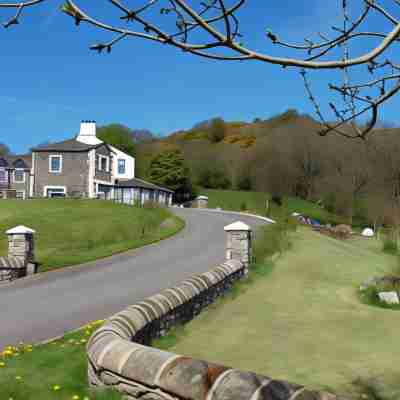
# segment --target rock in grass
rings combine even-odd
[[[379,292],[378,295],[379,299],[384,302],[388,304],[399,304],[399,298],[396,292],[392,291],[393,292]]]

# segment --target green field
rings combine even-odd
[[[398,360],[400,356],[399,338],[400,326],[400,312],[378,308],[361,303],[357,294],[360,283],[373,276],[395,271],[398,267],[396,257],[382,254],[380,242],[374,239],[354,238],[347,241],[341,241],[321,235],[307,228],[300,228],[293,236],[293,247],[281,255],[267,274],[257,279],[250,285],[246,285],[244,293],[233,299],[229,296],[202,313],[178,332],[177,336],[168,337],[157,344],[177,353],[302,384],[310,387],[343,393],[359,398],[358,387],[352,384],[358,377],[368,380],[379,378],[389,386],[396,381],[396,397],[381,397],[388,400],[400,398]]]
[[[70,265],[86,262],[151,243],[172,235],[183,227],[183,221],[173,216],[166,208],[157,208],[149,209],[117,204],[109,201],[91,200],[53,200],[29,200],[23,201],[3,200],[0,204],[0,255],[7,255],[7,238],[4,232],[9,229],[18,225],[25,225],[35,230],[36,259],[40,266],[38,271],[44,271]]]
[[[96,321],[73,333],[68,334],[62,338],[47,344],[36,346],[24,344],[8,347],[0,352],[0,400],[56,400],[120,400],[121,396],[118,392],[93,393],[89,390],[87,379],[86,342],[91,333],[102,321]]]
[[[261,215],[265,215],[266,211],[266,200],[271,197],[267,194],[262,192],[240,191],[224,190],[200,189],[199,194],[209,196],[209,208],[215,208],[220,207],[226,210],[241,211],[245,210],[251,212]],[[317,219],[324,223],[340,223],[344,222],[343,218],[337,216],[328,212],[315,203],[297,198],[287,198],[287,208],[290,213],[297,212],[309,217]],[[277,208],[270,202],[271,208],[272,219],[277,212]]]

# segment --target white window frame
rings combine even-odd
[[[103,155],[99,154],[98,163],[98,170],[100,171],[109,172],[110,168],[110,157],[108,156]],[[102,159],[106,159],[106,168],[104,171],[102,168]]]
[[[125,175],[126,173],[126,163],[127,165],[126,159],[122,158],[118,158],[117,161],[117,171],[118,175]],[[120,162],[123,162],[124,171],[122,172],[121,173],[119,169],[120,165],[119,166]]]
[[[62,173],[63,163],[63,159],[62,155],[59,154],[49,155],[49,172],[52,173]],[[60,169],[58,170],[52,170],[52,159],[55,158],[59,158],[60,160]]]
[[[62,189],[64,191],[65,197],[67,193],[67,187],[65,186],[47,185],[43,187],[43,197],[46,198],[52,198],[47,196],[48,189]]]
[[[0,180],[0,183],[8,183],[8,176],[9,170],[8,172],[6,168],[0,168],[2,171],[3,173],[4,171],[5,180],[3,181],[4,180]]]
[[[25,170],[22,168],[17,168],[14,170],[13,177],[14,183],[25,183],[26,180],[25,175]],[[16,180],[16,171],[22,171],[23,173],[23,178],[20,182],[20,180]]]
[[[26,191],[24,190],[17,190],[16,193],[19,194],[17,193],[22,193],[22,200],[25,200],[26,198]]]

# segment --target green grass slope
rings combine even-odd
[[[4,232],[17,225],[25,225],[35,230],[36,258],[40,265],[40,271],[86,262],[151,243],[172,235],[182,228],[184,222],[173,216],[167,209],[162,208],[148,209],[116,204],[110,201],[80,200],[30,200],[24,201],[2,200],[0,206],[0,255],[7,255],[7,237]]]
[[[262,215],[265,215],[266,209],[266,203],[267,199],[270,199],[270,195],[260,192],[245,191],[223,190],[205,189],[203,188],[199,190],[199,195],[205,195],[209,197],[209,207],[212,208],[220,207],[225,210],[242,211],[243,206],[245,206],[246,210],[252,212]],[[308,217],[317,219],[324,223],[341,223],[343,222],[342,218],[328,212],[318,205],[308,201],[297,198],[287,198],[287,205],[289,213],[298,212]],[[271,206],[271,217],[273,218],[277,210],[272,203]]]
[[[334,391],[359,398],[358,389],[351,383],[359,377],[366,379],[380,377],[385,382],[398,382],[398,369],[396,365],[399,357],[398,334],[400,330],[400,315],[398,311],[381,309],[360,303],[357,291],[359,284],[372,276],[393,272],[397,266],[395,257],[382,254],[379,241],[358,238],[342,242],[319,234],[309,229],[301,228],[294,236],[294,246],[281,256],[266,276],[256,280],[244,293],[232,300],[228,298],[210,308],[188,324],[167,349],[171,351],[189,356],[302,384],[314,388]]]
[[[102,321],[98,321],[89,324],[79,331],[68,334],[62,338],[43,345],[35,346],[27,344],[22,344],[15,346],[8,346],[0,352],[0,400],[55,400],[121,400],[122,396],[120,393],[108,391],[103,393],[97,393],[90,391],[87,380],[87,374],[86,343],[91,333],[100,325]]]

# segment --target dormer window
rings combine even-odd
[[[62,171],[62,156],[60,155],[50,155],[49,158],[49,172],[52,173],[61,173]]]
[[[110,161],[109,157],[101,155],[99,155],[98,164],[98,170],[100,171],[109,172],[109,167]]]
[[[14,174],[14,182],[19,183],[24,183],[25,181],[25,173],[24,169],[15,169]]]

